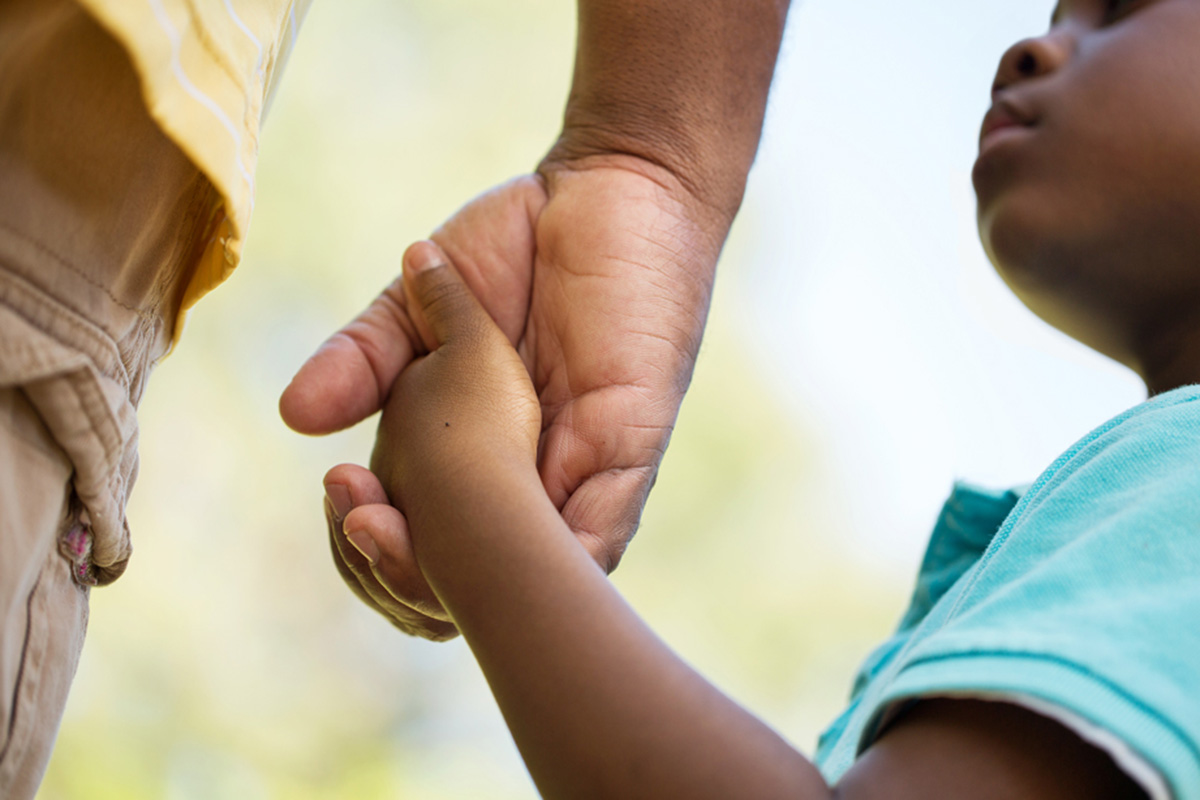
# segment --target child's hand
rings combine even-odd
[[[426,532],[464,503],[484,507],[489,500],[512,499],[514,477],[524,492],[544,496],[535,462],[541,420],[539,404],[525,368],[511,344],[476,301],[442,251],[430,242],[419,242],[405,254],[404,309],[432,353],[412,363],[397,379],[385,404],[372,459],[372,472],[347,464],[332,469],[325,482],[337,489],[340,508],[327,507],[335,564],[358,596],[406,632],[435,639],[450,638],[458,633],[419,565],[408,520],[424,517],[426,525],[414,525],[418,532]]]
[[[469,487],[472,498],[500,472],[526,471],[537,481],[536,458],[541,419],[540,407],[528,374],[514,347],[475,298],[442,251],[430,242],[421,242],[407,254],[404,284],[412,317],[431,352],[406,368],[395,382],[384,407],[371,464],[395,507],[405,512],[459,500]]]

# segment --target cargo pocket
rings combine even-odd
[[[19,387],[42,420],[51,437],[71,463],[71,485],[82,506],[85,526],[64,533],[61,552],[76,563],[74,574],[82,585],[105,585],[121,575],[132,551],[124,507],[137,470],[137,435],[136,412],[128,396],[127,381],[121,382],[101,372],[90,355],[65,345],[42,329],[49,320],[29,319],[30,312],[39,310],[35,303],[4,305],[4,294],[19,290],[19,283],[0,283],[0,387]],[[51,314],[53,324],[83,324],[63,314]],[[88,349],[114,345],[98,333]],[[70,338],[83,339],[84,330],[75,330]],[[106,359],[109,365],[121,363],[118,357]]]
[[[0,664],[0,796],[6,800],[32,798],[46,766],[77,665],[86,627],[89,586],[112,582],[123,572],[131,551],[124,511],[126,498],[136,471],[136,418],[115,344],[93,326],[27,289],[19,278],[0,273],[0,460]],[[108,375],[97,368],[97,357],[107,363]],[[80,343],[70,348],[63,341]]]

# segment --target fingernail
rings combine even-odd
[[[344,518],[353,507],[351,497],[348,488],[342,484],[330,483],[325,486],[326,495],[335,515],[339,520]]]
[[[366,531],[358,530],[345,533],[348,540],[367,560],[372,565],[376,563],[380,557],[380,552],[377,545]]]
[[[441,256],[440,249],[431,243],[426,243],[422,246],[416,247],[411,250],[408,260],[408,266],[413,274],[417,274],[446,265],[445,261]]]

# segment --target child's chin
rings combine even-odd
[[[993,198],[980,197],[978,208],[978,231],[985,251],[994,266],[1008,282],[1040,286],[1074,280],[1068,273],[1081,263],[1083,252],[1093,249],[1106,236],[1082,211],[1076,210],[1080,202],[1057,186],[1044,181],[1025,180],[1010,186]]]
[[[1043,245],[1044,233],[1038,224],[1037,216],[1014,202],[994,202],[988,207],[980,206],[978,221],[980,239],[986,254],[995,268],[1010,283],[1008,275],[1022,283],[1025,278],[1036,280],[1035,271]]]

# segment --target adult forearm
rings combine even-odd
[[[829,791],[814,767],[773,732],[710,685],[664,646],[630,609],[570,533],[535,482],[497,486],[487,499],[480,494],[433,514],[418,509],[412,520],[420,565],[478,659],[532,775],[545,797],[598,797],[781,797],[828,800]]]
[[[565,114],[562,137],[547,159],[550,164],[596,155],[621,154],[634,156],[664,167],[700,199],[732,218],[740,203],[748,170],[757,150],[767,98],[790,0],[578,0],[578,38],[574,79]]]

